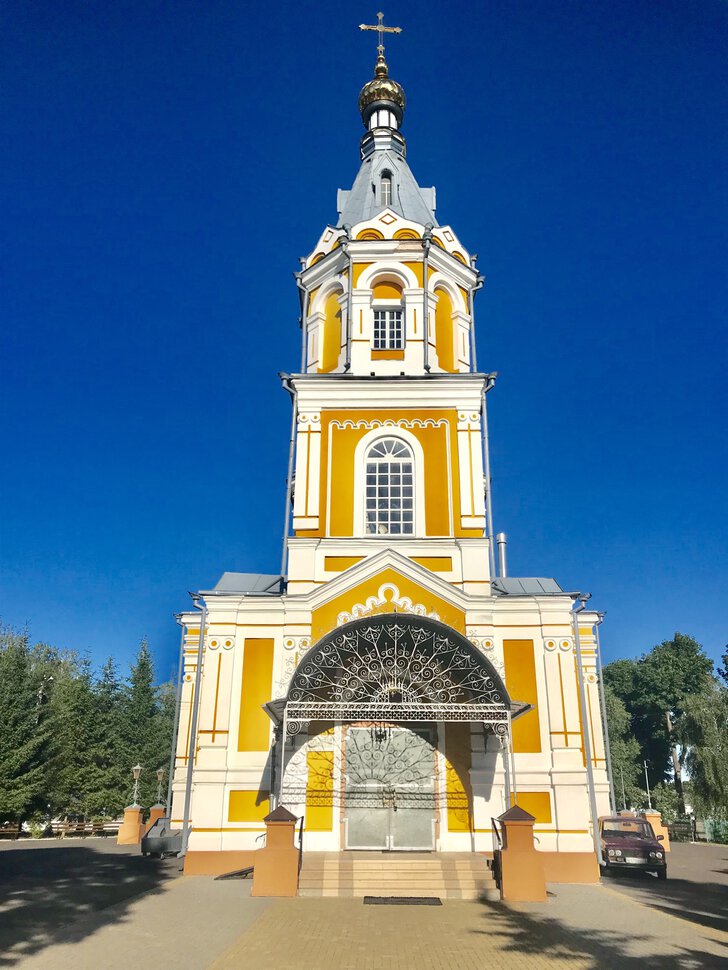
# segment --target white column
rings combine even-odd
[[[320,412],[306,411],[298,415],[293,526],[294,530],[318,529],[319,523],[321,440],[321,429]]]

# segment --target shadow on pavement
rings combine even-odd
[[[36,952],[63,939],[70,930],[85,935],[83,918],[104,912],[104,923],[125,921],[128,903],[141,894],[158,891],[163,884],[178,875],[178,862],[174,859],[164,860],[143,858],[137,848],[127,849],[107,844],[75,841],[71,842],[16,843],[0,849],[0,967],[12,967]],[[88,934],[94,933],[100,923],[98,919],[88,921]]]
[[[626,896],[632,896],[649,907],[699,925],[728,932],[728,887],[717,883],[698,883],[692,880],[669,876],[666,881],[658,881],[651,874],[642,872],[625,872],[605,878],[605,885],[620,890]]]
[[[623,970],[684,970],[706,970],[726,966],[726,958],[695,948],[679,945],[671,937],[669,941],[671,948],[680,950],[678,955],[667,955],[664,951],[664,939],[644,933],[639,940],[643,955],[634,955],[634,934],[621,933],[617,927],[608,931],[591,928],[582,931],[566,925],[557,918],[513,909],[500,902],[484,902],[486,925],[483,929],[473,931],[496,938],[504,953],[525,956],[539,957],[562,961],[566,966],[569,962],[590,960],[595,968],[619,968]],[[712,944],[717,950],[720,944]]]

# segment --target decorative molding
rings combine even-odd
[[[376,595],[368,597],[364,604],[358,603],[353,606],[350,612],[343,612],[337,615],[337,626],[341,626],[347,623],[373,613],[383,606],[391,604],[402,612],[419,616],[425,616],[438,621],[440,616],[435,612],[428,611],[427,607],[423,604],[416,604],[408,597],[401,595],[398,587],[392,583],[386,583],[380,586]],[[387,592],[392,594],[388,597]]]
[[[372,419],[368,420],[362,419],[355,421],[351,419],[346,419],[342,421],[337,420],[331,421],[330,426],[340,429],[375,429],[393,427],[406,428],[433,428],[449,425],[448,419],[421,419],[417,418],[407,419]]]

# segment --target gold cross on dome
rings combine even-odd
[[[383,33],[402,33],[402,27],[391,27],[383,25],[384,15],[381,11],[377,13],[378,25],[367,25],[363,24],[359,25],[359,30],[372,30],[378,32],[378,54],[381,58],[384,55]]]

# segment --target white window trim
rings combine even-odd
[[[354,457],[354,536],[399,541],[425,537],[424,451],[419,441],[410,431],[391,425],[373,429],[363,436],[357,445]],[[366,512],[365,507],[366,485],[366,454],[373,443],[382,438],[397,438],[410,447],[413,457],[414,511],[413,533],[398,535],[394,534],[375,535],[366,531]]]

